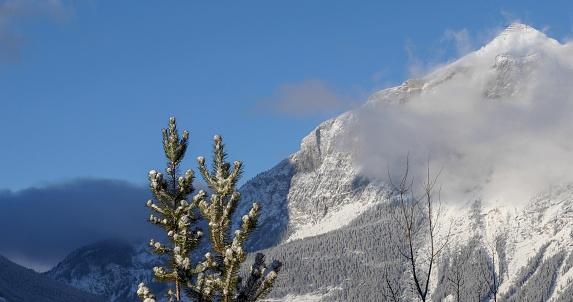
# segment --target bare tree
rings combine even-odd
[[[451,227],[444,236],[439,237],[442,214],[442,206],[440,200],[439,188],[436,197],[435,189],[440,172],[432,179],[428,159],[426,180],[421,183],[422,195],[417,197],[414,191],[414,182],[409,177],[409,160],[407,160],[405,173],[398,184],[394,183],[390,175],[390,170],[388,166],[388,175],[391,188],[397,193],[398,203],[394,217],[403,235],[398,245],[401,256],[405,258],[409,264],[415,291],[422,302],[427,300],[429,291],[430,275],[439,254],[449,242],[451,231]],[[427,245],[427,250],[422,255],[418,255],[422,247]]]

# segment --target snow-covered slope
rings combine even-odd
[[[272,169],[259,175],[241,187],[244,203],[236,212],[238,216],[248,212],[248,208],[252,202],[261,202],[263,213],[260,219],[260,230],[265,230],[266,245],[260,243],[260,236],[254,235],[253,241],[257,249],[269,247],[280,241],[289,241],[322,234],[344,226],[375,203],[379,201],[385,190],[381,183],[369,181],[360,174],[360,170],[356,163],[356,149],[348,127],[356,117],[355,112],[348,112],[336,118],[324,122],[302,141],[301,150],[290,156]]]

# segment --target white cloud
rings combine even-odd
[[[515,95],[499,98],[486,98],[484,91],[493,74],[493,58],[475,58],[473,72],[459,74],[435,88],[427,91],[419,97],[414,97],[405,105],[386,105],[370,106],[359,111],[357,130],[363,139],[360,149],[365,173],[371,177],[387,179],[387,165],[396,178],[402,173],[409,152],[411,172],[419,182],[423,179],[426,163],[430,157],[430,165],[435,172],[442,168],[443,198],[451,200],[461,199],[469,191],[479,191],[485,199],[519,204],[527,201],[538,192],[562,181],[573,181],[573,89],[570,84],[573,74],[573,43],[563,46],[546,49],[540,44],[541,56],[530,75],[520,78],[520,89]]]

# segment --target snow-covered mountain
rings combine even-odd
[[[443,210],[442,221],[451,224],[451,240],[432,279],[432,301],[452,299],[452,291],[445,285],[450,256],[470,250],[480,255],[481,264],[468,270],[468,279],[473,271],[490,268],[494,256],[501,283],[497,297],[502,301],[522,301],[526,297],[539,301],[571,301],[573,296],[573,172],[573,61],[573,44],[563,44],[528,26],[515,23],[481,49],[434,71],[424,78],[405,81],[402,85],[374,93],[363,107],[324,122],[302,140],[301,149],[270,170],[262,173],[241,187],[243,202],[236,210],[236,221],[249,210],[253,201],[263,205],[259,225],[250,242],[250,250],[263,250],[268,259],[279,259],[285,264],[273,292],[274,301],[385,301],[384,276],[391,276],[407,285],[409,279],[396,254],[395,237],[400,235],[391,216],[394,196],[387,184],[388,176],[400,177],[408,155],[411,175],[417,185],[423,178],[426,164],[441,172]],[[58,279],[98,293],[82,276],[67,260],[62,263]],[[462,293],[465,299],[487,301],[486,297],[473,286]],[[410,291],[406,285],[402,295],[408,300]],[[149,280],[141,272],[140,281]]]
[[[570,170],[571,159],[560,161],[566,156],[573,158],[568,140],[573,142],[573,134],[566,127],[573,114],[573,46],[565,45],[526,25],[514,24],[481,49],[435,71],[424,78],[408,80],[400,86],[374,93],[363,108],[345,113],[321,124],[302,141],[301,149],[274,168],[260,175],[241,187],[245,200],[262,202],[263,208],[262,229],[277,228],[277,217],[282,233],[274,230],[273,235],[284,244],[269,250],[288,249],[288,244],[298,239],[312,246],[324,233],[325,238],[334,238],[359,217],[368,217],[377,206],[389,202],[387,187],[388,163],[401,172],[409,152],[411,164],[421,163],[415,157],[421,157],[424,165],[430,156],[430,166],[444,167],[442,185],[446,194],[444,219],[453,221],[452,247],[467,244],[476,233],[486,242],[493,242],[496,236],[507,238],[503,265],[506,269],[500,289],[507,299],[518,299],[522,286],[530,279],[519,276],[529,266],[534,276],[540,264],[530,265],[530,260],[538,256],[542,260],[561,255],[543,300],[559,298],[562,292],[568,293],[564,300],[571,299],[573,235],[571,210],[573,199]],[[477,211],[480,222],[478,229],[471,224],[476,200],[481,204]],[[464,142],[476,145],[476,152],[464,150]],[[341,282],[330,286],[345,291]],[[378,240],[383,241],[389,238],[380,232]],[[512,155],[523,162],[514,164],[511,160]],[[491,166],[479,162],[492,160]],[[328,299],[345,301],[332,295]],[[467,127],[463,132],[454,128]],[[443,134],[434,136],[432,130]],[[412,122],[417,118],[424,122]],[[288,267],[288,257],[284,261]]]
[[[381,147],[374,142],[377,137],[367,136],[373,132],[386,132],[396,130],[371,127],[364,132],[361,127],[378,125],[376,123],[366,124],[362,119],[373,119],[370,113],[379,114],[380,119],[387,117],[385,111],[394,114],[393,108],[405,103],[422,103],[427,99],[433,100],[451,91],[467,90],[456,97],[458,107],[450,112],[438,106],[451,105],[438,102],[433,110],[456,114],[456,110],[491,110],[496,108],[477,108],[474,103],[489,100],[493,103],[508,102],[530,102],[529,98],[521,100],[519,94],[535,86],[537,94],[544,90],[535,81],[541,76],[546,76],[538,66],[546,64],[564,64],[563,69],[572,74],[571,57],[564,61],[559,56],[573,54],[571,46],[565,46],[530,27],[520,24],[513,24],[483,48],[437,70],[426,77],[406,81],[400,86],[380,91],[372,95],[363,108],[345,113],[321,124],[301,142],[301,150],[290,156],[272,169],[257,176],[240,188],[246,201],[243,209],[237,210],[237,214],[245,212],[251,202],[262,202],[265,215],[260,219],[266,234],[270,228],[273,234],[284,241],[299,239],[324,233],[342,227],[374,204],[384,201],[384,184],[387,179],[387,163],[393,163],[394,158],[389,158],[381,162],[364,162],[369,159],[366,154],[371,139],[373,148],[380,148],[382,154],[401,142],[391,141],[382,142],[387,146]],[[404,163],[407,153],[417,151],[405,148],[398,151]],[[554,79],[556,85],[565,86],[569,96],[573,95],[570,88],[561,84],[564,79]],[[435,156],[430,152],[422,154],[425,163],[428,156]],[[463,100],[464,94],[480,100]],[[397,135],[383,135],[382,138],[396,138]],[[410,110],[430,110],[423,107]],[[487,119],[479,122],[492,123]],[[563,55],[564,47],[569,51]],[[261,246],[272,246],[273,242]],[[481,193],[475,190],[474,195]],[[412,115],[405,118],[417,117]]]

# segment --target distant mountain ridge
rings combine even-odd
[[[4,257],[0,255],[0,301],[19,302],[41,301],[50,302],[68,302],[85,301],[101,302],[105,301],[103,298],[71,286],[61,282],[56,281],[46,276],[40,274],[30,269],[25,268],[10,261]]]
[[[109,239],[79,249],[73,252],[55,267],[44,274],[52,278],[103,297],[108,301],[140,301],[136,294],[138,284],[144,282],[158,293],[166,290],[166,285],[154,283],[152,268],[163,263],[158,256],[152,254],[144,243],[131,244],[118,240]]]

